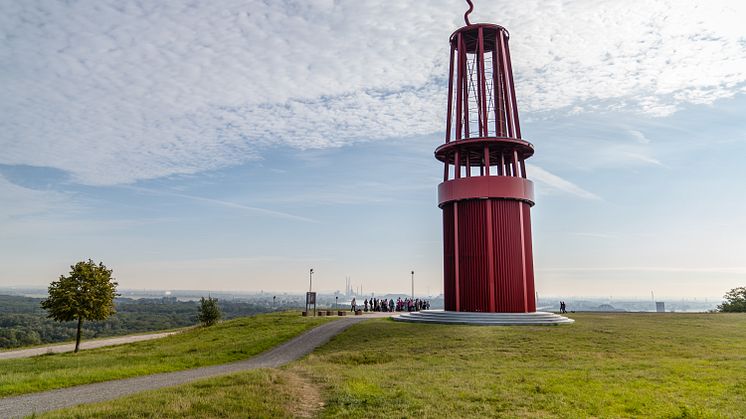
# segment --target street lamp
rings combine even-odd
[[[414,270],[412,270],[411,273],[411,297],[413,301],[414,299]]]

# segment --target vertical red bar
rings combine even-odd
[[[485,172],[483,172],[483,175],[490,176],[490,168],[491,164],[490,159],[489,146],[485,145],[484,148],[484,152],[483,150],[484,155],[483,160],[484,158],[484,166]]]
[[[461,80],[463,76],[462,58],[461,57],[463,51],[461,47],[462,34],[458,32],[457,39],[457,47],[456,51],[457,59],[457,82],[456,89],[457,93],[456,106],[456,139],[458,140],[462,138],[462,98],[463,84]]]
[[[520,160],[521,174],[523,178],[526,178],[527,176],[526,174],[525,159],[521,159],[523,160]]]
[[[513,150],[512,164],[513,166],[513,176],[518,177],[519,175],[519,166],[517,152],[516,150]]]
[[[481,136],[486,137],[489,135],[488,117],[486,94],[486,74],[484,60],[484,45],[483,28],[480,26],[478,33],[478,40],[479,48],[478,55],[480,76],[480,84],[479,101],[481,102],[480,111],[480,119],[484,122],[481,124],[482,128]]]
[[[466,154],[465,161],[466,173],[466,177],[471,177],[471,166],[470,162],[471,158],[471,153],[469,150],[465,150],[465,156]]]
[[[445,155],[444,168],[444,178],[443,180],[444,182],[448,180],[449,168],[449,163],[450,155],[448,154]]]
[[[480,52],[479,47],[479,42],[482,31],[481,26],[477,31],[478,35],[474,53],[476,68],[474,71],[476,74],[476,83],[474,86],[475,101],[477,114],[478,130],[478,137],[482,137],[484,130],[484,122],[482,119],[482,105],[480,87],[482,84],[483,74],[482,67],[483,63],[479,61]]]
[[[458,219],[458,202],[454,202],[453,206],[454,222],[454,263],[455,267],[454,271],[455,275],[455,310],[460,312],[460,277],[459,273],[460,269],[459,258],[459,242]]]
[[[454,165],[455,169],[454,178],[456,178],[457,179],[461,177],[461,163],[460,152],[456,150],[455,155],[455,163]]]
[[[492,52],[492,73],[493,83],[493,104],[495,131],[495,136],[503,136],[504,134],[502,116],[503,112],[502,107],[502,98],[500,84],[498,58],[499,48],[497,31],[495,37],[494,43],[495,42]]]
[[[503,55],[503,49],[500,40],[500,29],[496,33],[496,39],[495,54],[497,54],[497,58],[495,60],[496,67],[494,71],[495,75],[497,102],[497,110],[499,118],[499,136],[503,137],[507,135],[505,112],[505,105],[504,76],[502,72]]]
[[[469,103],[468,99],[469,93],[469,77],[467,61],[467,51],[465,41],[461,36],[461,43],[460,47],[463,51],[461,54],[464,72],[462,89],[463,89],[462,97],[463,101],[462,110],[463,110],[464,130],[464,138],[470,138],[469,113]]]
[[[510,99],[512,92],[509,87],[509,81],[508,83],[509,75],[508,60],[507,56],[505,39],[503,30],[499,30],[499,35],[501,52],[502,76],[502,88],[507,109],[506,113],[506,117],[508,128],[508,136],[515,139],[515,132],[513,126],[513,116],[512,102]]]
[[[507,176],[507,174],[505,170],[505,164],[504,153],[501,152],[500,157],[500,163],[498,167],[498,175],[503,176]]]
[[[521,258],[521,271],[522,279],[523,301],[523,311],[526,312],[528,311],[527,278],[526,265],[525,238],[525,232],[523,218],[523,205],[526,205],[520,201],[518,203],[520,234]]]
[[[520,129],[517,105],[512,68],[512,62],[510,56],[509,43],[506,39],[505,44],[507,58],[508,70],[507,77],[508,75],[509,79],[511,94],[512,112],[514,123],[516,138],[521,138],[521,134]]]
[[[451,42],[450,56],[449,71],[448,94],[447,114],[446,127],[446,143],[449,143],[451,138],[452,109],[453,95],[454,59],[455,45]]]
[[[487,246],[488,274],[488,295],[489,293],[488,307],[490,312],[495,312],[496,308],[495,301],[495,280],[494,269],[493,236],[494,234],[492,226],[492,200],[487,198],[486,207],[486,224]]]

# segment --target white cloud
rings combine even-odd
[[[643,133],[637,130],[628,130],[629,133],[638,143],[643,144],[648,144],[652,141],[650,139],[646,137]]]
[[[593,200],[602,200],[599,196],[582,188],[575,184],[569,181],[549,172],[542,168],[531,164],[526,164],[527,170],[530,178],[538,183],[540,188],[547,193],[560,192],[566,193],[577,196],[581,198]]]
[[[48,2],[42,1],[4,2],[0,19],[0,150],[0,164],[24,164],[57,168],[70,172],[76,181],[89,184],[116,184],[176,174],[193,173],[259,158],[266,146],[288,146],[302,149],[334,147],[358,141],[423,134],[442,130],[448,34],[460,24],[465,4],[443,0],[424,2],[223,0],[191,4],[181,3],[112,1]],[[746,28],[739,18],[746,15],[746,3],[718,1],[601,2],[556,0],[525,2],[515,8],[503,2],[477,2],[472,21],[498,21],[510,29],[520,107],[524,114],[561,109],[571,113],[598,108],[600,102],[651,115],[668,115],[684,103],[706,103],[735,94],[746,80]]]

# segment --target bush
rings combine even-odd
[[[198,311],[198,318],[199,322],[206,326],[210,326],[218,322],[222,315],[217,303],[219,300],[209,297],[206,300],[203,296],[200,301],[200,305]]]
[[[718,305],[718,310],[722,312],[746,312],[746,287],[738,287],[731,290],[725,294],[723,304]]]

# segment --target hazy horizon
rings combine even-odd
[[[118,292],[124,297],[136,294],[148,295],[152,298],[157,295],[190,294],[207,294],[211,293],[233,295],[286,295],[303,296],[309,289],[304,289],[285,291],[281,291],[269,289],[247,290],[225,289],[195,289],[153,288],[128,288],[118,287]],[[583,295],[561,294],[545,294],[539,295],[539,299],[551,299],[564,298],[601,300],[618,300],[648,302],[653,301],[653,297],[649,292],[648,295]],[[723,300],[723,296],[707,296],[685,297],[674,295],[660,295],[654,295],[656,301],[666,300],[701,301],[709,301],[718,302]],[[47,286],[27,285],[20,285],[0,286],[0,294],[11,291],[18,290],[46,292]],[[372,293],[376,295],[396,294],[411,295],[409,291],[376,290],[371,291],[363,289],[363,296],[368,296]],[[344,296],[344,286],[340,289],[314,289],[318,294],[331,295],[338,293]],[[415,289],[415,297],[435,297],[442,296],[442,290],[436,293],[429,293]],[[358,293],[354,289],[352,293]]]

